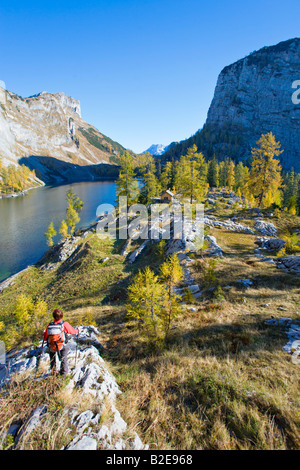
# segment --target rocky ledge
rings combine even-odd
[[[290,272],[294,274],[300,274],[300,256],[282,256],[284,257],[279,257],[275,258],[275,260],[277,267],[286,271]]]
[[[98,338],[100,333],[96,327],[91,325],[82,327],[78,338],[72,337],[69,342],[70,349],[68,357],[71,373],[65,389],[70,392],[80,390],[81,394],[87,396],[87,402],[92,404],[91,408],[80,412],[75,405],[65,408],[62,419],[70,421],[76,430],[71,441],[61,450],[95,450],[99,449],[112,450],[147,450],[148,446],[143,444],[137,433],[129,431],[126,423],[117,408],[117,398],[121,391],[114,377],[109,370],[101,354],[103,350]],[[19,350],[14,350],[7,354],[5,365],[0,366],[0,387],[6,387],[15,375],[25,373],[37,380],[49,377],[49,356],[46,348],[41,345],[37,348],[26,348]],[[0,448],[10,434],[14,437],[14,443],[12,448],[22,449],[22,441],[37,428],[43,433],[43,422],[47,414],[51,412],[45,404],[32,411],[31,415],[22,425],[13,423],[0,437]],[[95,408],[100,411],[94,413]]]

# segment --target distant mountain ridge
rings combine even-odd
[[[77,181],[97,178],[101,176],[117,176],[119,156],[126,149],[119,144],[98,131],[95,127],[82,120],[80,101],[61,93],[54,93],[42,92],[27,98],[23,98],[14,93],[0,88],[0,156],[4,165],[23,163],[36,171],[38,176],[45,182]]]
[[[283,168],[287,170],[293,167],[296,171],[300,171],[300,104],[296,104],[291,100],[295,90],[292,86],[296,80],[300,80],[300,38],[295,38],[280,43],[274,46],[265,47],[226,67],[222,70],[218,78],[213,100],[209,109],[206,122],[202,130],[198,131],[190,138],[176,144],[163,154],[162,161],[176,159],[187,150],[194,143],[209,159],[215,154],[219,160],[230,157],[237,161],[241,160],[247,161],[251,154],[251,148],[255,145],[261,134],[272,131],[284,151],[280,158]]]
[[[154,156],[159,156],[166,152],[169,149],[170,145],[157,144],[153,144],[145,151],[142,153],[149,153]]]

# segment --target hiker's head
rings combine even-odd
[[[55,309],[53,312],[53,317],[55,321],[58,321],[62,319],[63,317],[63,312],[59,309]]]

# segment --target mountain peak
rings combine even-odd
[[[26,98],[1,88],[0,93],[0,154],[4,165],[20,163],[30,165],[30,169],[36,169],[41,179],[46,182],[50,179],[61,181],[82,177],[84,170],[84,178],[92,179],[103,171],[111,172],[116,175],[119,155],[124,150],[122,146],[100,132],[94,127],[81,118],[81,112],[80,101],[62,92],[52,93],[44,91]],[[73,174],[79,167],[78,176]],[[81,171],[80,167],[87,167]],[[104,164],[103,168],[97,167]],[[112,169],[108,168],[112,164]]]
[[[81,117],[81,110],[80,101],[72,97],[67,95],[63,92],[49,93],[51,92],[43,91],[42,92],[32,95],[24,99],[27,101],[39,99],[49,101],[53,100],[60,104],[66,111],[75,113]]]
[[[162,144],[153,144],[145,151],[142,153],[149,153],[154,156],[159,156],[163,154],[169,147]]]

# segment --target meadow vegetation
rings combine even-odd
[[[103,356],[123,392],[118,399],[118,408],[131,431],[135,430],[150,449],[269,450],[300,449],[300,411],[298,366],[292,363],[291,358],[282,348],[288,339],[282,327],[266,325],[265,320],[287,316],[299,323],[300,303],[300,288],[299,277],[278,269],[276,265],[262,262],[255,255],[256,235],[227,231],[223,228],[206,228],[206,233],[215,236],[223,252],[223,257],[211,258],[207,246],[191,255],[188,266],[202,293],[197,299],[186,289],[178,256],[166,257],[166,243],[152,241],[134,263],[129,264],[121,253],[125,240],[104,240],[91,233],[80,241],[75,262],[65,261],[54,269],[46,270],[36,264],[19,275],[13,284],[0,294],[0,338],[11,348],[29,345],[39,340],[54,308],[62,308],[71,324],[94,324],[100,329],[100,341],[104,348]],[[263,138],[253,155],[253,166],[247,169],[242,165],[231,162],[208,162],[193,148],[176,164],[167,164],[163,169],[158,169],[149,155],[140,156],[139,169],[144,184],[141,193],[137,190],[134,165],[126,153],[121,160],[121,174],[117,189],[119,195],[129,195],[132,202],[143,201],[147,203],[163,188],[175,188],[184,200],[205,200],[208,186],[224,187],[229,191],[247,195],[241,203],[230,207],[224,200],[207,206],[220,221],[236,215],[241,223],[253,227],[255,222],[249,211],[252,205],[259,204],[264,220],[277,225],[278,237],[285,238],[285,254],[297,254],[299,250],[298,232],[300,221],[295,195],[286,194],[292,187],[284,187],[284,178],[274,158],[278,149],[275,139],[270,136],[269,143]],[[15,414],[28,413],[45,396],[55,411],[47,426],[50,431],[37,441],[40,448],[59,448],[66,436],[72,433],[71,425],[64,431],[54,426],[66,400],[63,383],[41,382],[34,392],[26,397],[24,409],[20,410],[20,398],[32,386],[29,378],[11,386],[1,394],[0,418],[7,423]],[[265,179],[260,178],[265,146],[270,144],[276,151],[266,165]],[[251,171],[259,172],[254,189],[249,183]],[[240,279],[251,279],[249,288],[240,283]],[[143,241],[134,240],[130,249],[134,250]],[[183,288],[184,294],[181,299],[176,293],[176,288]],[[197,184],[191,185],[191,175],[197,175]],[[299,178],[297,182],[293,190],[297,194]],[[267,186],[270,175],[275,175]]]

